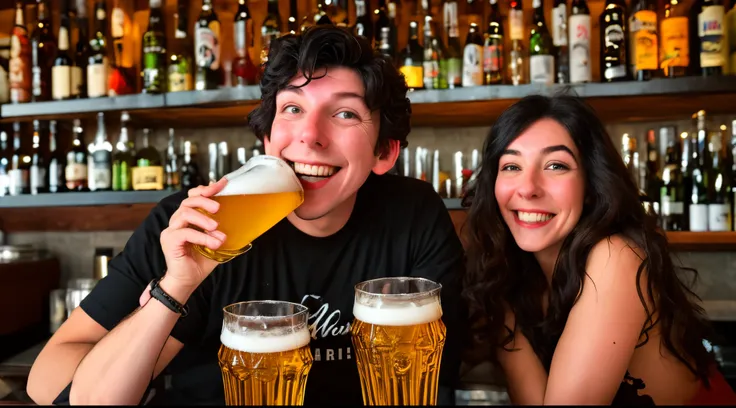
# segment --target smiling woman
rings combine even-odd
[[[686,404],[722,390],[714,385],[723,383],[702,343],[711,333],[695,294],[684,283],[670,257],[666,238],[639,202],[639,194],[606,130],[591,108],[580,99],[570,96],[529,96],[514,105],[501,115],[484,143],[483,166],[469,194],[467,268],[464,295],[469,303],[479,354],[500,364],[507,378],[509,396],[514,404]],[[733,392],[728,388],[721,396],[734,403]]]

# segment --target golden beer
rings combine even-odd
[[[224,263],[247,251],[255,239],[271,228],[296,209],[304,200],[303,189],[292,168],[285,162],[273,156],[260,155],[252,158],[241,168],[225,176],[229,181],[221,192],[211,198],[220,204],[219,210],[214,214],[199,210],[218,222],[217,229],[226,235],[226,241],[215,251],[200,245],[192,245],[200,254],[217,262]]]
[[[422,278],[385,278],[362,283],[356,286],[356,295],[353,312],[355,320],[350,330],[362,387],[364,405],[436,405],[441,358],[446,336],[446,328],[441,319],[442,311],[439,295],[441,285]]]
[[[223,380],[226,405],[303,405],[307,378],[313,362],[312,354],[309,346],[310,334],[307,325],[307,307],[287,302],[258,301],[238,303],[225,308],[225,318],[221,335],[221,345],[218,355],[218,360]]]

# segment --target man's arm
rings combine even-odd
[[[88,316],[81,308],[77,308],[51,338],[45,346],[35,361],[30,371],[27,388],[28,395],[39,405],[50,405],[71,382],[77,368],[82,360],[92,349],[108,332],[105,328]],[[161,372],[182,348],[182,343],[172,337],[169,337],[156,361],[155,368],[155,377]]]

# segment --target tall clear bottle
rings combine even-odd
[[[526,77],[525,72],[527,64],[526,52],[523,45],[524,37],[524,28],[522,4],[521,0],[510,0],[509,7],[510,7],[508,16],[509,24],[509,34],[511,42],[511,47],[509,53],[508,70],[512,85],[518,85],[526,82]]]
[[[88,186],[91,191],[107,191],[112,189],[112,144],[108,141],[103,112],[97,113],[97,131],[94,142],[88,146]]]
[[[555,75],[555,64],[553,52],[553,42],[545,23],[543,0],[533,0],[534,14],[534,18],[532,27],[530,33],[530,76],[530,82],[551,85],[554,83]]]
[[[488,17],[488,25],[485,36],[483,65],[484,73],[484,81],[485,85],[502,84],[505,82],[503,73],[504,65],[504,36],[503,19],[500,12],[498,4],[498,0],[490,0],[490,9]]]
[[[135,149],[134,144],[129,135],[128,123],[130,119],[128,112],[124,111],[121,114],[121,124],[119,137],[114,150],[112,158],[113,162],[112,167],[112,187],[113,191],[127,191],[132,190],[132,169],[135,164]]]
[[[557,83],[565,84],[570,82],[569,77],[569,58],[568,35],[568,12],[566,0],[555,0],[552,11],[552,37],[555,48],[556,80]]]

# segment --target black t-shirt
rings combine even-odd
[[[314,362],[308,377],[305,404],[362,404],[362,395],[349,329],[353,317],[354,285],[362,281],[385,276],[412,276],[423,277],[442,283],[443,320],[449,329],[441,366],[440,383],[445,393],[439,402],[447,402],[458,378],[465,315],[460,298],[460,287],[463,270],[463,248],[455,232],[450,216],[441,199],[426,182],[398,176],[371,174],[359,191],[355,207],[347,224],[338,232],[328,237],[316,238],[303,233],[285,219],[254,241],[249,251],[227,263],[219,265],[188,300],[189,315],[179,319],[171,334],[185,345],[159,378],[155,403],[224,403],[223,384],[217,361],[224,306],[240,301],[273,299],[302,303],[310,308],[311,346]],[[160,234],[187,193],[180,192],[163,199],[135,231],[120,254],[110,261],[108,274],[81,303],[82,310],[110,331],[137,307],[140,294],[151,280],[164,274],[166,267],[159,240]],[[258,213],[243,214],[243,223]]]

